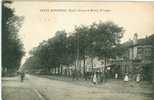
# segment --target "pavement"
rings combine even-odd
[[[139,83],[133,82],[124,82],[120,80],[108,80],[106,83],[94,85],[90,82],[86,81],[72,80],[69,81],[53,80],[52,77],[41,77],[29,75],[27,79],[22,83],[20,82],[19,77],[6,78],[2,78],[2,100],[153,100],[152,95],[152,85],[146,82]]]

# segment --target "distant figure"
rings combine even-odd
[[[30,79],[30,75],[27,73],[25,73],[25,78],[23,79],[28,79],[26,80]]]
[[[128,82],[129,81],[128,74],[126,72],[124,79],[125,82]]]
[[[140,79],[140,74],[137,74],[136,81],[136,82],[140,82],[141,78]]]
[[[72,73],[72,79],[74,80],[76,76],[76,70],[73,70]]]
[[[24,72],[20,72],[20,76],[21,82],[23,82],[25,77],[25,73]]]
[[[97,78],[96,73],[94,73],[93,80],[93,84],[97,84]]]
[[[115,73],[115,79],[118,79],[118,73]]]

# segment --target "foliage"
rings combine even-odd
[[[94,50],[94,56],[98,56],[100,58],[106,57],[111,58],[113,57],[113,47],[116,47],[120,42],[120,38],[122,37],[123,33],[123,28],[111,22],[108,22],[104,23],[100,22],[99,24],[94,24],[91,26],[93,31],[91,31],[92,33],[90,34],[93,34],[92,37],[91,48],[95,49]]]
[[[33,49],[31,52],[31,57],[35,58],[33,59],[38,59],[38,63],[35,62],[35,64],[42,65],[42,67],[43,67],[49,71],[51,67],[52,68],[60,67],[60,65],[70,65],[75,64],[76,60],[85,60],[87,56],[88,57],[99,57],[101,60],[103,57],[107,57],[109,58],[114,56],[113,52],[113,47],[120,43],[119,42],[123,32],[123,28],[111,22],[104,22],[106,23],[101,22],[97,24],[95,23],[89,26],[85,26],[83,25],[76,27],[75,28],[74,32],[70,33],[72,34],[68,36],[68,35],[69,34],[64,31],[58,31],[56,32],[54,37],[51,38],[46,41],[43,41],[38,47]]]
[[[17,33],[18,33],[18,32],[20,28],[22,23],[21,23],[23,19],[22,17],[19,17],[15,15],[13,10],[7,6],[5,5],[9,5],[12,3],[10,2],[5,2],[5,0],[2,4],[2,68],[5,69],[7,68],[7,70],[17,70],[19,68],[22,56],[24,55],[23,49],[23,45],[20,40]]]

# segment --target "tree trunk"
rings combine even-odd
[[[54,73],[56,76],[56,70],[57,68],[55,66]]]
[[[86,62],[85,54],[83,57],[83,75],[85,78],[86,69],[85,60]]]
[[[91,57],[91,62],[92,70],[93,72],[93,66],[94,68],[93,64],[94,66],[93,61],[93,57]]]
[[[105,55],[104,60],[104,81],[108,80],[107,79],[107,75],[106,68],[106,60],[107,60]]]
[[[94,66],[93,61],[93,57],[91,57],[91,66],[92,68],[90,76],[93,76],[94,72],[94,68],[93,64]],[[92,79],[92,78],[91,77],[91,79]]]
[[[58,64],[58,74],[59,76],[61,72],[60,71],[61,67],[60,69],[60,64]]]
[[[61,76],[63,72],[62,68],[62,65],[60,63],[61,74]]]

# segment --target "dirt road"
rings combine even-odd
[[[141,84],[138,84],[134,82],[130,82],[126,83],[126,82],[114,80],[109,81],[106,83],[105,84],[93,85],[91,83],[87,83],[85,82],[78,84],[74,84],[77,82],[69,82],[54,80],[46,78],[42,78],[35,76],[30,76],[29,79],[24,81],[24,83],[22,83],[17,79],[19,78],[12,78],[8,79],[4,78],[2,81],[2,94],[3,100],[152,100],[151,96],[152,90],[150,85],[145,83]]]

